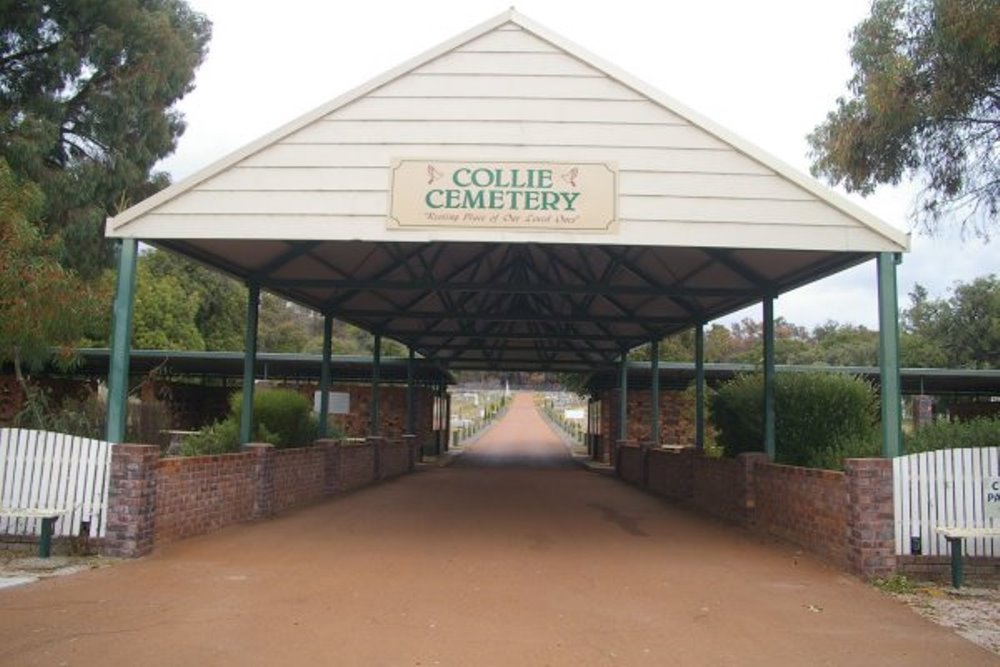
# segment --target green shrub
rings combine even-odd
[[[310,444],[317,438],[317,423],[308,400],[293,390],[284,389],[258,390],[254,395],[254,421],[251,439],[255,442],[264,442],[272,444],[279,448],[302,447]],[[212,455],[239,451],[240,445],[239,431],[242,408],[242,392],[238,392],[230,397],[230,415],[223,420],[202,429],[197,433],[185,438],[181,450],[182,456]]]
[[[815,372],[811,373],[783,373],[775,375],[775,430],[776,462],[804,467],[840,468],[844,458],[878,456],[878,403],[875,391],[867,382],[855,377],[831,373]],[[726,455],[732,457],[742,452],[763,451],[763,375],[756,373],[738,376],[724,385],[709,399],[711,420],[717,432],[717,440]]]
[[[915,453],[953,448],[1000,446],[1000,418],[981,417],[969,421],[955,422],[943,421],[920,427],[911,434],[904,435],[904,452]]]
[[[296,391],[288,389],[271,389],[254,392],[254,422],[252,439],[256,442],[269,442],[279,448],[298,447],[309,445],[317,438],[317,422],[312,413],[312,405],[308,400]],[[237,392],[230,397],[230,408],[232,417],[239,424],[242,408],[242,392]]]
[[[239,422],[231,416],[225,419],[206,427],[195,433],[184,438],[180,452],[181,456],[193,456],[214,455],[235,452],[239,450]]]

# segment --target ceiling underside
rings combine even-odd
[[[871,253],[754,249],[616,246],[585,244],[325,241],[229,240],[157,240],[155,245],[180,253],[312,309],[413,347],[418,353],[453,370],[469,369],[588,372],[612,365],[624,351],[708,321],[871,258]]]

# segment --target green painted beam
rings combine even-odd
[[[879,349],[881,402],[882,455],[888,459],[902,455],[901,404],[901,388],[899,358],[898,296],[897,291],[896,266],[902,257],[891,253],[880,253],[877,258],[879,326]]]
[[[382,336],[377,334],[374,336],[373,349],[373,362],[372,371],[370,423],[370,434],[377,437],[380,433],[380,395],[381,349]]]
[[[624,441],[627,437],[627,421],[628,417],[627,398],[628,381],[627,356],[627,352],[622,352],[619,371],[619,410],[618,441]]]
[[[695,431],[695,445],[698,450],[704,450],[705,440],[705,370],[704,325],[700,324],[696,327],[695,336],[695,382],[696,392]]]
[[[651,412],[651,442],[656,447],[660,442],[660,397],[659,374],[659,341],[655,339],[651,343],[651,381],[650,390]]]
[[[764,444],[766,453],[771,461],[775,460],[776,449],[775,440],[775,398],[774,394],[775,360],[774,298],[766,297],[763,302],[763,313],[764,321],[763,325],[764,385]]]
[[[327,438],[329,431],[329,396],[331,381],[332,333],[333,318],[328,314],[324,316],[322,359],[320,371],[320,401],[318,421],[318,434],[320,438]]]
[[[118,259],[116,288],[113,306],[113,317],[109,366],[106,441],[114,443],[122,443],[126,437],[127,415],[127,405],[133,310],[138,242],[134,239],[122,239],[118,245],[117,251]]]
[[[245,334],[244,355],[244,367],[242,391],[243,393],[240,426],[240,443],[245,444],[251,442],[253,435],[253,426],[254,420],[253,407],[257,345],[257,338],[260,292],[259,286],[251,283],[248,287],[248,295]]]

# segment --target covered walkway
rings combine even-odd
[[[106,664],[539,665],[771,665],[780,664],[886,665],[996,665],[996,657],[930,623],[866,585],[783,545],[686,511],[616,481],[574,466],[562,443],[534,410],[529,395],[519,395],[505,419],[488,431],[459,464],[426,471],[271,519],[172,544],[150,557],[68,577],[0,591],[0,665]]]

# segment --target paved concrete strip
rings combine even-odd
[[[0,591],[0,664],[7,665],[236,665],[830,665],[996,665],[999,659],[854,579],[778,543],[680,509],[619,482],[569,465],[563,444],[535,414],[527,396],[518,396],[508,415],[452,467],[436,468],[265,521],[170,545],[146,559]]]

